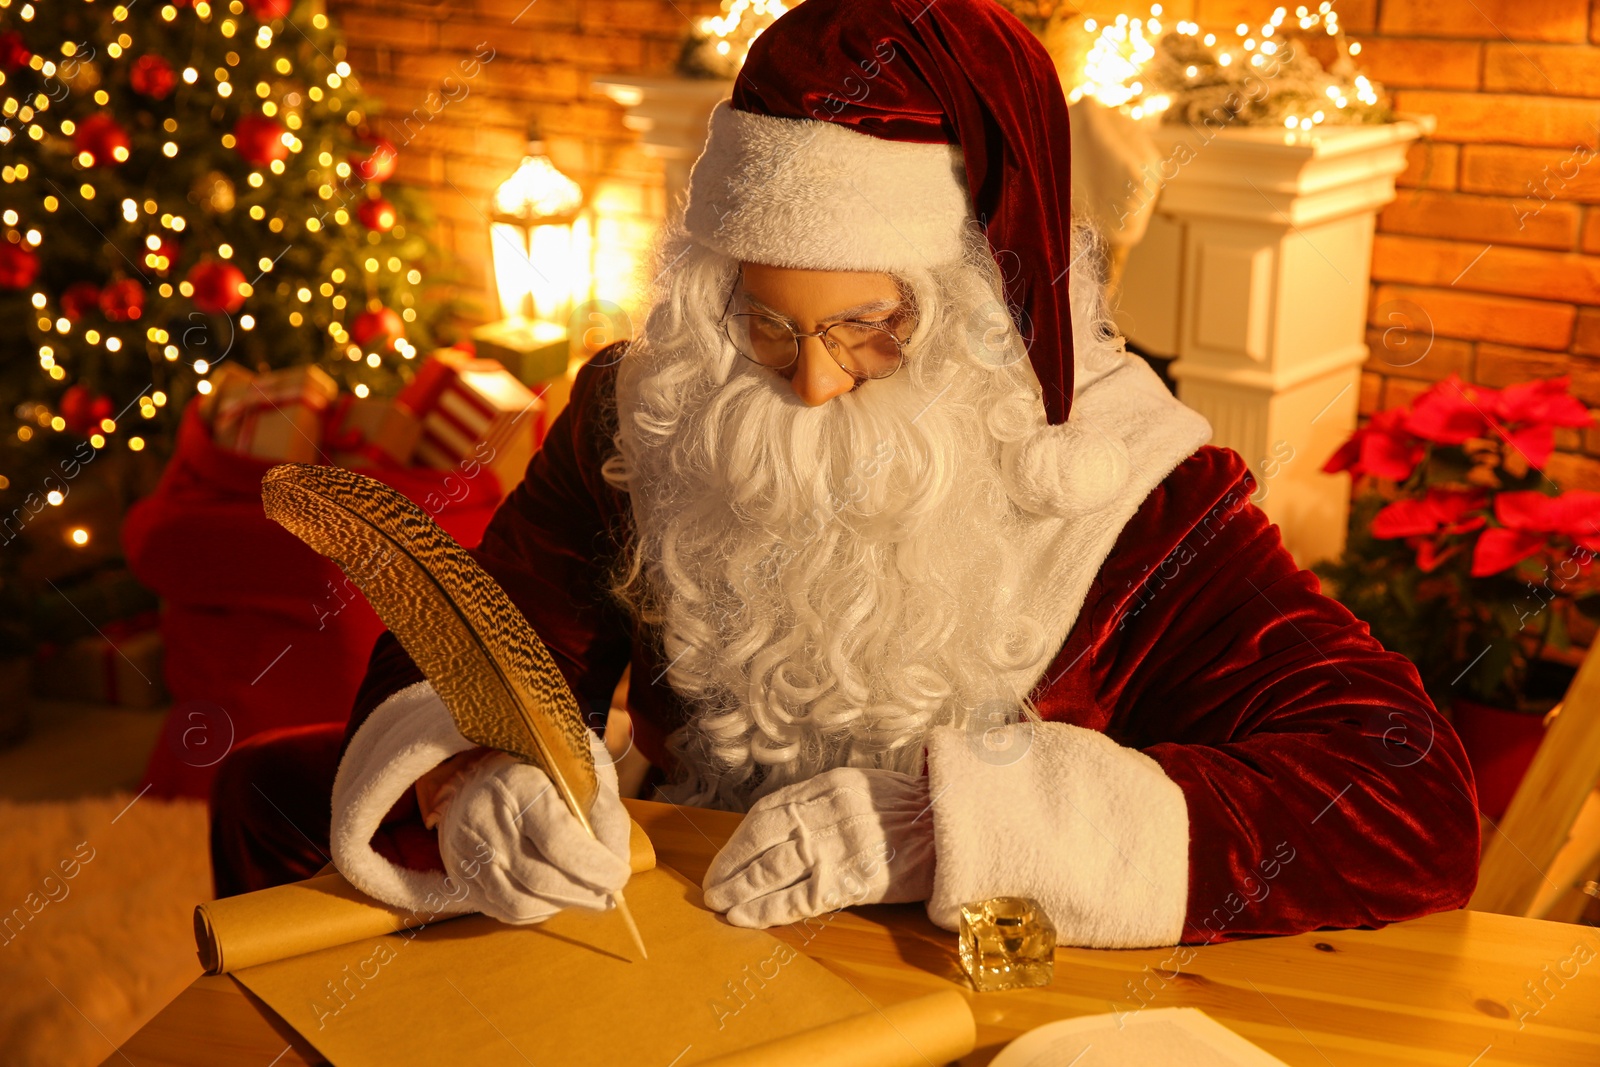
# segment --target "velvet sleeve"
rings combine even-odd
[[[1207,446],[1158,487],[1123,532],[1102,573],[1093,614],[1088,687],[1110,737],[1153,758],[1184,793],[1189,819],[1189,884],[1184,943],[1335,927],[1376,926],[1466,904],[1475,883],[1480,852],[1474,785],[1461,745],[1426,694],[1411,662],[1383,648],[1344,606],[1321,592],[1317,577],[1296,565],[1266,514],[1249,499],[1258,485],[1238,453]]]

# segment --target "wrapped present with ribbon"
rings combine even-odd
[[[432,354],[420,367],[416,377],[398,396],[394,404],[420,423],[420,435],[412,459],[420,466],[472,475],[485,468],[498,480],[502,495],[508,494],[522,479],[542,436],[544,407],[542,399],[495,360],[477,359],[457,349],[442,349]]]
[[[223,384],[213,409],[212,430],[218,445],[261,458],[292,462],[316,463],[322,459],[322,431],[326,410],[338,394],[337,382],[318,366],[301,365],[259,374],[248,379],[234,378]]]
[[[59,700],[73,700],[135,708],[157,707],[166,700],[162,671],[163,646],[156,612],[152,611],[101,625],[98,633],[59,645],[42,646],[35,663],[33,688],[40,697]]]
[[[340,393],[327,408],[323,431],[324,447],[335,465],[351,468],[375,466],[389,468],[409,466],[421,434],[421,424],[410,413],[388,400]]]

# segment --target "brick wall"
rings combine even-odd
[[[538,119],[554,163],[591,192],[592,217],[580,223],[580,233],[592,226],[597,296],[621,300],[629,288],[635,255],[664,211],[661,163],[640,151],[637,134],[623,126],[621,108],[590,89],[591,79],[608,74],[669,75],[691,18],[718,12],[714,0],[327,0],[327,11],[346,36],[350,62],[364,89],[385,105],[373,125],[400,148],[396,180],[427,189],[438,220],[432,234],[461,276],[455,289],[482,307],[474,323],[497,317],[486,212],[495,188],[514,170],[522,155],[528,118]]]
[[[1592,408],[1600,408],[1600,111],[1600,3],[1581,0],[1343,0],[1336,5],[1348,34],[1363,44],[1360,60],[1367,73],[1392,91],[1398,110],[1435,115],[1438,125],[1430,140],[1414,147],[1396,199],[1379,217],[1372,264],[1370,358],[1362,378],[1361,413],[1401,404],[1451,372],[1489,386],[1570,373],[1574,392]],[[1547,472],[1561,488],[1600,489],[1600,429],[1558,431],[1558,451]],[[1196,20],[1208,23],[1261,22],[1275,4],[1201,0]]]

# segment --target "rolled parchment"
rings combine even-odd
[[[921,1067],[952,1062],[973,1051],[976,1041],[975,1021],[966,999],[953,989],[918,997],[747,1048],[741,1051],[697,1062],[696,1067],[853,1067]]]
[[[377,901],[358,890],[335,872],[307,880],[197,905],[194,917],[197,952],[207,975],[222,974],[376,936],[399,932],[458,917],[421,909],[400,909]],[[631,819],[630,864],[635,873],[655,868],[655,851],[643,829]]]

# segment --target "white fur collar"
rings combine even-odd
[[[1152,368],[1139,357],[1122,351],[1118,341],[1079,346],[1074,400],[1068,423],[1039,430],[1024,446],[1013,473],[1027,493],[1027,505],[1038,517],[1024,536],[1022,570],[1022,608],[1044,626],[1050,649],[1060,650],[1072,630],[1089,587],[1123,529],[1153,489],[1213,435],[1208,420],[1172,395]]]

